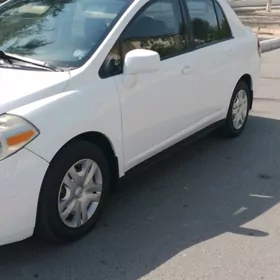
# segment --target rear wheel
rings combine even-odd
[[[232,96],[231,102],[229,107],[225,125],[223,128],[224,133],[229,137],[236,137],[240,135],[244,129],[245,126],[247,121],[248,117],[250,102],[250,91],[247,84],[243,81],[240,81],[236,86]]]
[[[39,201],[36,233],[48,240],[65,242],[77,240],[85,235],[93,228],[100,216],[107,200],[110,188],[110,173],[109,166],[105,157],[100,149],[96,146],[88,142],[74,142],[64,148],[56,157],[50,166],[43,183]]]

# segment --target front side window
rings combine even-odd
[[[14,54],[25,57],[39,60],[54,64],[61,67],[78,67],[84,63],[88,58],[97,48],[113,26],[116,20],[120,17],[130,4],[132,0],[20,0],[22,1],[13,0],[0,8],[0,50],[10,54]]]
[[[178,55],[185,51],[190,47],[190,43],[186,37],[183,22],[180,6],[178,0],[158,0],[148,4],[134,17],[106,58],[99,72],[101,78],[107,78],[122,73],[123,59],[128,52],[135,49],[143,49],[152,50],[158,52],[162,60]]]
[[[123,55],[134,49],[143,49],[152,50],[158,52],[162,60],[179,54],[186,48],[186,38],[184,34],[184,26],[180,6],[177,0],[157,0],[159,1],[154,1],[138,13],[125,31],[122,37],[122,46]]]
[[[185,0],[188,7],[190,17],[192,25],[193,36],[195,44],[198,47],[210,44],[219,40],[220,39],[219,30],[219,25],[217,21],[217,18],[214,6],[212,0]]]

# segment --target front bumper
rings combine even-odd
[[[22,149],[19,152],[0,162],[0,241],[0,245],[19,241],[30,237],[33,233],[35,225],[38,199],[41,186],[43,179],[48,167],[48,163],[38,156],[27,149]]]

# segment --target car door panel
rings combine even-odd
[[[129,77],[123,74],[116,76],[115,79],[120,97],[122,110],[123,128],[124,156],[128,169],[150,156],[163,143],[185,129],[195,121],[194,117],[196,113],[196,81],[193,75],[192,68],[193,63],[191,54],[187,50],[187,44],[185,34],[182,34],[182,20],[180,6],[178,0],[159,0],[152,2],[137,15],[122,36],[122,46],[124,55],[133,49],[142,48],[157,51],[161,57],[161,62],[160,71],[155,73],[139,74]]]
[[[183,70],[186,65],[191,62],[191,56],[187,54],[165,60],[161,62],[161,68],[159,72],[150,74],[137,74],[137,76],[130,78],[135,81],[128,82],[123,74],[115,77],[116,82],[121,99],[125,153],[126,162],[130,168],[144,159],[148,158],[150,153],[159,146],[162,142],[175,135],[186,128],[193,123],[196,114],[195,85],[195,80],[191,74],[191,69],[188,69],[189,73],[183,74]],[[132,84],[132,86],[127,86],[127,84]]]
[[[227,47],[222,44],[217,44],[196,50],[193,54],[198,75],[199,82],[197,87],[197,91],[199,96],[200,104],[198,105],[199,111],[198,109],[199,118],[203,118],[216,112],[223,109],[223,103],[222,101],[227,82],[225,79],[227,79],[225,73],[229,70],[227,64]]]

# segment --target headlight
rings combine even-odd
[[[36,138],[40,134],[37,128],[27,121],[18,116],[6,114],[0,116],[0,161],[9,156],[15,153],[21,149],[31,141]]]

